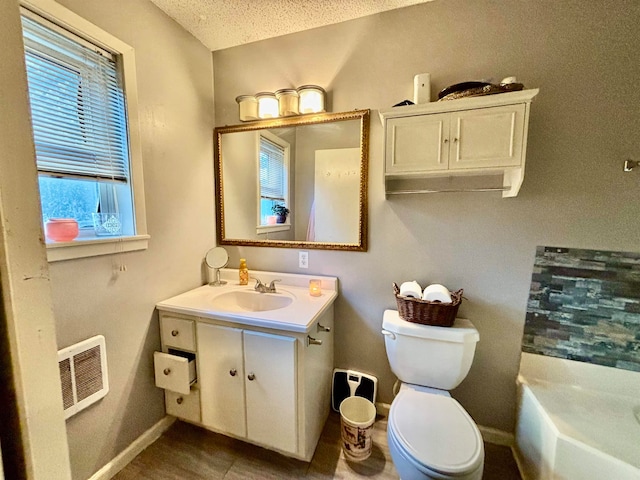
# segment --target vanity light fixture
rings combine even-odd
[[[276,98],[278,99],[279,109],[279,114],[281,117],[286,116],[299,115],[299,97],[298,93],[296,89],[282,89],[275,92]]]
[[[241,95],[235,98],[239,108],[239,117],[242,122],[264,119],[293,116],[303,114],[321,113],[326,111],[325,102],[325,91],[322,87],[315,85],[305,85],[298,88],[287,88],[278,90],[274,93],[270,92],[261,92],[254,95]]]
[[[260,119],[275,118],[279,116],[279,106],[278,101],[275,94],[270,92],[262,92],[255,95],[258,103],[258,116]]]
[[[255,96],[251,95],[241,95],[236,98],[236,102],[238,103],[239,107],[239,117],[241,121],[250,121],[259,119],[258,114],[258,102]]]
[[[316,85],[305,85],[298,88],[297,90],[299,97],[299,111],[301,114],[312,113],[319,113],[325,111],[325,92],[323,88]]]

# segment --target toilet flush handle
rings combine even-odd
[[[388,336],[392,339],[394,340],[396,339],[396,335],[394,333],[383,329],[381,332],[384,336]]]

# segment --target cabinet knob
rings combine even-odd
[[[179,405],[181,405],[182,404],[184,400],[183,397],[179,397],[176,399],[176,403]]]
[[[449,141],[448,137],[447,139],[446,137],[443,141],[443,143],[447,144]]]
[[[317,331],[320,332],[331,332],[331,327],[327,327],[322,325],[319,323],[317,325]]]
[[[322,345],[322,340],[317,339],[310,336],[307,336],[307,344],[308,346],[313,345]]]
[[[230,376],[234,377],[235,376],[237,375],[237,370],[235,369],[231,369],[229,372]]]
[[[174,338],[175,337],[179,335],[179,331],[177,330],[172,330],[171,334]]]
[[[247,377],[249,381],[253,381],[255,379],[255,375],[252,371]]]
[[[171,369],[169,368],[165,368],[163,371],[164,375],[168,375],[167,376],[171,373]]]
[[[454,136],[454,141],[453,139],[454,143],[456,143],[458,142],[458,138],[455,138]]]

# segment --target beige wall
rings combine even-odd
[[[640,5],[636,0],[595,2],[542,0],[531,1],[443,0],[213,53],[216,117],[218,125],[239,123],[235,96],[312,83],[327,87],[330,111],[372,108],[369,192],[370,250],[365,253],[310,251],[308,271],[298,269],[297,251],[284,249],[230,248],[232,266],[241,255],[255,269],[337,275],[342,285],[336,307],[336,365],[371,372],[380,378],[380,399],[389,402],[394,378],[389,369],[380,332],[383,309],[395,307],[390,283],[414,279],[423,283],[442,282],[453,289],[464,288],[466,298],[460,311],[478,327],[481,338],[470,375],[454,394],[480,424],[512,432],[514,423],[515,385],[528,291],[536,244],[617,250],[640,251],[640,173],[622,174],[622,161],[629,156],[639,160],[640,92],[636,84],[640,74],[638,58]],[[383,190],[382,129],[375,110],[412,98],[413,75],[430,71],[433,93],[460,81],[515,76],[529,87],[540,87],[540,94],[532,103],[526,178],[518,198],[503,199],[497,194],[458,194],[398,196],[386,201]]]
[[[203,284],[202,258],[215,241],[213,218],[213,125],[211,56],[207,49],[148,1],[60,0],[61,4],[135,48],[148,231],[151,237],[148,250],[54,263],[50,265],[58,348],[64,347],[97,334],[106,336],[110,391],[103,400],[66,421],[73,479],[85,479],[112,459],[135,439],[164,416],[163,392],[154,387],[152,363],[153,351],[159,348],[158,318],[153,309],[155,302]],[[116,271],[119,264],[126,264],[127,272]]]

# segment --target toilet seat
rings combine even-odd
[[[402,389],[392,403],[389,415],[388,427],[389,433],[394,438],[396,445],[417,468],[425,473],[434,472],[443,475],[462,476],[483,467],[484,449],[481,435],[473,420],[457,401],[449,396],[431,393],[432,389],[416,386]]]

